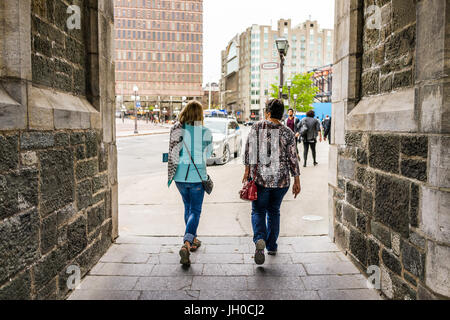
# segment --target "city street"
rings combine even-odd
[[[175,184],[167,189],[167,164],[162,163],[162,154],[168,150],[169,134],[159,134],[118,139],[119,209],[119,226],[121,235],[170,236],[180,236],[184,234],[183,204]],[[214,192],[205,198],[199,232],[199,236],[246,236],[252,234],[250,219],[251,204],[239,199],[238,192],[240,190],[243,171],[242,158],[237,158],[222,166],[211,166],[207,169],[215,184]],[[322,142],[318,148],[318,166],[313,168],[311,156],[307,168],[301,168],[302,193],[295,201],[290,190],[282,206],[281,236],[322,235],[328,234],[327,167],[328,143]],[[242,126],[244,142],[250,128]]]

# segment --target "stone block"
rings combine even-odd
[[[395,300],[416,300],[417,296],[417,295],[416,291],[407,284],[404,280],[399,277],[395,276],[392,277],[393,291],[393,297],[391,297]]]
[[[0,114],[2,115],[0,118],[0,130],[14,130],[25,129],[26,126],[27,112],[26,106],[19,103],[14,99],[0,86]]]
[[[40,248],[43,255],[47,254],[57,243],[57,215],[58,214],[54,213],[43,219],[41,223],[41,233],[40,237],[41,243]]]
[[[391,239],[392,249],[393,253],[397,256],[400,256],[400,252],[401,238],[399,234],[394,232],[392,233],[391,234]]]
[[[402,241],[401,244],[402,262],[405,269],[406,270],[417,277],[423,281],[425,274],[425,255],[409,243],[405,241]]]
[[[422,186],[421,191],[421,216],[420,229],[433,240],[440,241],[446,243],[450,243],[450,192],[441,191],[432,189]]]
[[[68,260],[67,257],[67,249],[64,245],[63,247],[59,247],[52,251],[48,254],[40,259],[32,269],[33,274],[36,287],[41,288],[51,281],[54,278],[62,271]]]
[[[418,227],[419,223],[419,213],[420,203],[419,205],[420,197],[419,190],[420,190],[419,186],[416,184],[412,183],[411,185],[410,196],[409,213],[410,225],[414,227]]]
[[[375,94],[377,94],[380,92],[379,83],[380,76],[380,72],[377,68],[376,70],[364,72],[362,75],[361,79],[362,83],[361,82],[362,90],[362,96],[367,96]]]
[[[335,145],[331,145],[329,151],[329,160],[328,173],[329,171],[328,178],[328,182],[331,186],[336,187],[338,186],[337,175],[337,163],[338,159],[337,148]]]
[[[344,221],[345,221],[356,227],[356,219],[357,213],[355,209],[351,206],[347,205],[344,204],[343,207],[342,212],[343,210],[343,217]]]
[[[88,233],[90,233],[98,227],[104,222],[105,218],[105,203],[101,203],[101,204],[88,210],[87,213],[88,229]]]
[[[355,207],[359,209],[362,209],[362,191],[363,191],[361,187],[349,181],[346,185],[346,201]]]
[[[371,231],[372,235],[376,238],[384,245],[389,248],[391,248],[391,234],[388,228],[377,222],[372,220],[371,223]]]
[[[107,188],[108,184],[108,176],[105,174],[98,176],[93,178],[93,193],[96,193],[101,190]]]
[[[36,132],[28,132],[22,133],[20,142],[22,151],[23,150],[46,149],[54,146],[55,142],[54,140],[54,136],[52,132],[42,132],[38,131]]]
[[[368,251],[367,255],[368,259],[367,264],[369,266],[376,265],[374,266],[379,266],[379,263],[380,247],[376,241],[370,237],[369,237],[367,241],[367,247]]]
[[[434,137],[430,137],[430,153],[429,164],[428,179],[428,183],[436,187],[446,188],[450,188],[450,170],[449,166],[450,160],[450,153],[447,151],[450,150],[450,137],[446,136],[437,137],[433,136]]]
[[[92,181],[90,180],[86,180],[76,185],[78,186],[76,188],[77,198],[76,196],[77,202],[76,200],[78,210],[81,210],[86,208],[92,205],[93,204],[93,200]]]
[[[9,282],[8,282],[2,287],[0,287],[0,300],[4,301],[7,300],[31,300],[31,281],[30,272],[27,270],[17,276]]]
[[[418,92],[417,104],[419,109],[421,121],[420,122],[421,127],[420,128],[422,132],[433,133],[440,133],[442,129],[442,106],[444,97],[443,86],[438,84],[436,85],[426,85],[422,87],[419,87]]]
[[[428,137],[426,136],[402,136],[401,139],[401,153],[407,156],[416,156],[421,157],[426,159],[428,156]]]
[[[37,166],[38,164],[38,160],[37,153],[34,151],[29,151],[21,153],[21,162],[22,166],[30,167],[31,166]]]
[[[358,183],[362,185],[366,188],[370,190],[375,190],[375,172],[371,171],[364,167],[357,167],[356,179]]]
[[[2,220],[0,223],[0,283],[6,281],[9,277],[33,263],[39,256],[39,218],[37,210],[33,209],[24,213],[19,214],[7,219]]]
[[[408,237],[409,233],[409,190],[410,186],[409,182],[401,180],[397,178],[389,176],[377,174],[376,179],[375,206],[374,216],[377,220],[390,227],[395,231],[400,233],[404,237]]]
[[[75,221],[68,225],[67,235],[68,239],[68,255],[69,261],[75,257],[85,249],[87,245],[87,224],[85,216],[79,216]]]
[[[426,248],[426,242],[425,238],[418,234],[418,233],[411,231],[409,241],[416,246],[423,250],[427,249]]]
[[[383,264],[387,267],[392,271],[398,275],[401,275],[402,270],[402,266],[400,260],[391,253],[384,249],[382,251],[382,258]]]
[[[71,145],[76,145],[85,144],[85,133],[83,132],[73,131],[75,132],[71,132],[70,137],[70,141]]]
[[[352,253],[358,260],[363,266],[367,266],[367,245],[366,238],[363,234],[356,230],[352,229],[350,229],[350,237],[349,246],[350,250]]]
[[[445,49],[447,35],[446,34],[446,23],[448,29],[448,14],[446,1],[438,0],[432,0],[430,1],[417,3],[417,33],[417,41],[418,45],[416,49],[416,79],[420,81],[437,79],[443,76],[445,72]]]
[[[381,131],[404,132],[417,132],[418,128],[415,105],[415,92],[414,88],[410,88],[400,90],[387,94],[364,97],[351,111],[346,120],[346,129],[354,131]]]
[[[0,171],[15,170],[18,166],[19,154],[18,147],[19,149],[18,136],[16,133],[15,135],[8,135],[6,136],[0,135]]]
[[[369,215],[372,215],[373,211],[373,207],[374,199],[373,194],[364,190],[362,192],[362,208],[363,212]]]
[[[390,135],[372,135],[369,139],[369,165],[374,168],[389,172],[395,173],[399,173],[399,157],[400,141],[398,136]]]
[[[56,132],[54,136],[55,142],[55,146],[62,147],[64,147],[69,146],[70,142],[70,136],[68,133],[64,132]]]
[[[76,179],[78,180],[82,180],[88,178],[93,178],[98,172],[98,163],[97,159],[91,159],[93,160],[81,161],[83,162],[78,162],[76,166]]]
[[[69,205],[61,209],[56,212],[57,218],[57,223],[58,227],[60,227],[66,224],[76,213],[76,212],[75,208],[73,204],[69,204]]]
[[[89,158],[95,157],[97,156],[98,148],[98,137],[96,132],[92,130],[85,133],[86,140],[86,157]]]
[[[414,179],[424,182],[426,182],[427,178],[427,162],[425,161],[420,160],[416,159],[402,159],[400,165],[401,171],[401,175]]]
[[[355,175],[355,161],[341,157],[337,157],[339,158],[338,167],[338,175],[349,179],[353,180]]]
[[[19,171],[14,171],[7,174],[0,175],[0,220],[25,210],[30,209],[38,205],[38,173],[36,169],[30,168],[26,168]]]
[[[65,149],[63,150],[50,150],[39,153],[39,157],[41,165],[40,179],[41,199],[41,213],[45,215],[63,207],[74,201],[74,190],[75,188],[73,168],[74,167],[73,154],[70,150]]]
[[[365,234],[367,230],[368,218],[365,214],[359,211],[357,213],[356,222],[356,226],[361,232]]]

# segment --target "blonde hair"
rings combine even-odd
[[[179,116],[179,121],[182,125],[183,124],[195,125],[196,122],[200,122],[203,124],[204,119],[203,108],[202,104],[198,101],[194,100],[191,100],[181,112]]]

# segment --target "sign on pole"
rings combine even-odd
[[[276,62],[269,62],[261,64],[261,69],[266,70],[274,70],[279,68],[280,66],[280,64]]]

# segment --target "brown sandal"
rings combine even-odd
[[[190,252],[191,250],[191,252],[195,252],[201,245],[202,244],[200,240],[197,239],[196,238],[191,246]]]
[[[190,256],[190,253],[188,247],[185,245],[183,245],[179,252],[180,257],[181,257],[180,263],[183,265],[188,266],[191,264],[189,256]]]

